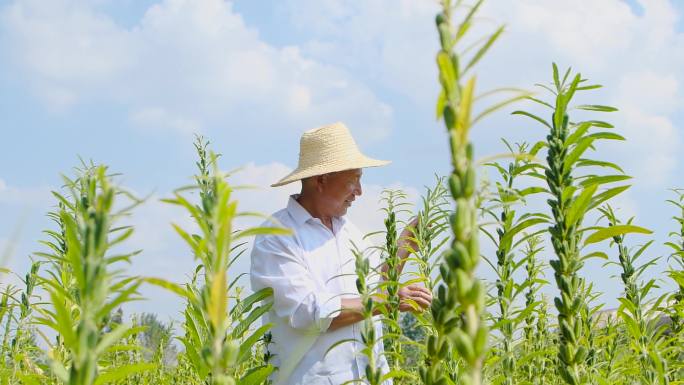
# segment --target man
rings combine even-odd
[[[363,378],[366,364],[365,357],[360,353],[361,301],[356,290],[354,257],[350,250],[352,242],[361,247],[364,243],[363,236],[344,215],[357,197],[362,194],[360,180],[363,168],[386,165],[390,162],[368,158],[360,152],[347,128],[341,122],[311,130],[302,135],[298,168],[272,186],[279,186],[298,181],[302,183],[301,193],[291,196],[286,207],[272,215],[280,224],[292,230],[294,234],[287,236],[266,235],[256,237],[251,257],[251,280],[253,289],[273,288],[273,306],[264,321],[272,323],[273,344],[268,348],[274,355],[274,364],[278,369],[273,376],[274,385],[338,385],[351,380]],[[411,285],[401,289],[399,293],[401,300],[400,311],[412,310],[412,302],[425,310],[433,298],[428,290],[417,285]],[[400,257],[407,258],[410,232],[405,228],[400,238]],[[376,355],[385,372],[389,371],[379,342],[376,346]],[[377,334],[380,339],[382,330],[380,322],[376,321]],[[376,256],[374,262],[371,258],[371,266],[379,266]],[[339,341],[350,341],[333,346]]]

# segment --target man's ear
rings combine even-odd
[[[321,192],[328,181],[329,174],[324,174],[315,177],[316,179],[316,185],[317,191]]]

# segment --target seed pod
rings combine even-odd
[[[449,104],[447,104],[444,108],[443,113],[444,119],[446,126],[450,129],[455,127],[456,125],[456,113],[453,107]]]
[[[460,179],[457,175],[453,174],[452,173],[449,179],[449,186],[452,197],[460,197],[463,193],[463,189],[462,184]]]
[[[583,346],[579,346],[576,353],[574,358],[574,362],[580,362],[584,361],[588,354],[588,350]]]
[[[459,269],[455,271],[456,278],[455,280],[456,294],[459,301],[464,301],[467,297],[468,294],[471,289],[472,285],[472,281],[465,271]]]
[[[481,324],[478,329],[476,333],[474,344],[475,355],[482,355],[485,350],[487,339],[488,330],[487,330],[486,326]]]
[[[465,175],[464,188],[464,196],[469,199],[473,194],[475,190],[476,186],[476,175],[472,165],[469,165]]]
[[[472,342],[468,336],[464,332],[457,328],[454,332],[454,343],[457,350],[466,362],[471,362],[475,359],[475,354],[473,349]]]

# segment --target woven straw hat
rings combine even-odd
[[[305,132],[300,139],[300,148],[298,168],[271,186],[274,187],[280,186],[309,177],[334,172],[362,168],[388,165],[390,161],[372,159],[362,154],[347,127],[340,122],[316,128]]]

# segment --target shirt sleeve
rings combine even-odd
[[[314,332],[325,332],[341,309],[341,299],[339,295],[318,289],[309,270],[301,259],[301,253],[294,242],[290,242],[282,237],[257,237],[252,252],[250,274],[252,289],[256,291],[268,287],[272,288],[274,300],[273,309],[278,317],[286,318],[292,328]]]

